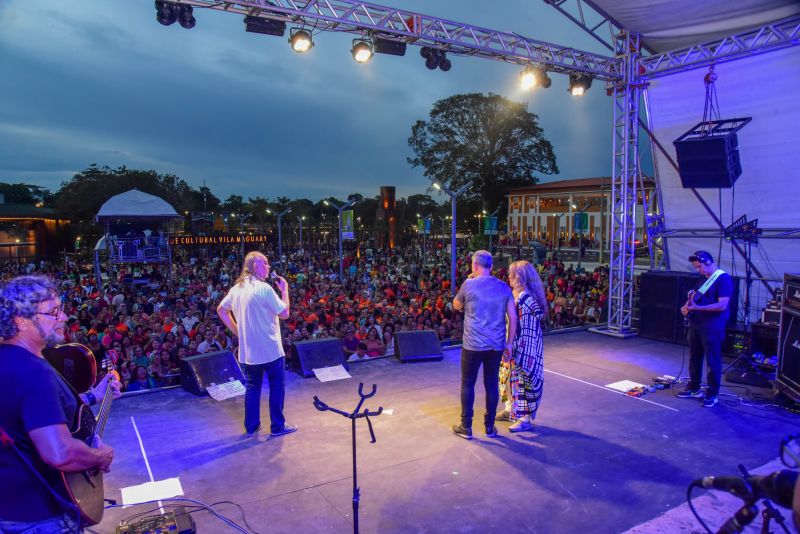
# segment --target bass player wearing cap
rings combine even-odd
[[[702,406],[711,408],[717,404],[721,380],[721,347],[729,314],[729,301],[733,294],[733,282],[730,276],[716,265],[711,254],[705,251],[697,251],[688,258],[694,267],[705,279],[699,287],[689,293],[686,304],[681,308],[682,314],[689,319],[688,336],[690,359],[689,366],[690,380],[686,389],[676,395],[681,398],[703,398]],[[707,381],[708,387],[704,395],[700,388],[704,356],[708,367]]]

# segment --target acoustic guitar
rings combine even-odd
[[[91,380],[86,376],[80,376],[75,373],[70,384],[73,388],[73,392],[79,404],[76,420],[71,431],[72,437],[84,442],[90,447],[95,448],[103,434],[113,399],[113,389],[108,387],[101,401],[97,416],[95,416],[89,406],[80,399],[78,392],[88,390],[93,386],[96,375],[96,360],[90,349],[78,344],[69,344],[47,350],[50,355],[45,357],[50,361],[51,356],[55,362],[72,362],[64,365],[87,373],[91,371],[94,375]],[[103,473],[98,470],[77,472],[64,472],[60,473],[66,495],[80,511],[83,526],[95,525],[101,521],[104,513],[104,496]],[[107,359],[102,366],[119,382],[119,375],[111,367]],[[74,385],[82,385],[89,383],[88,387],[77,389]],[[87,361],[80,362],[80,352]]]

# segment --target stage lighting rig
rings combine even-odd
[[[301,28],[292,28],[290,31],[290,35],[289,42],[293,50],[298,53],[304,53],[310,50],[314,45],[312,38],[311,33]]]
[[[527,66],[520,74],[520,85],[523,90],[531,90],[538,86],[540,86],[546,89],[550,87],[552,83],[551,79],[547,74],[546,70],[542,68]]]
[[[452,65],[449,59],[447,59],[445,51],[430,47],[421,47],[420,54],[425,60],[425,66],[431,70],[435,70],[437,67],[444,72],[451,70]]]
[[[376,53],[400,56],[404,56],[406,51],[406,43],[401,41],[396,41],[378,37],[374,37],[374,52]]]
[[[174,23],[178,17],[177,6],[169,2],[159,0],[155,0],[155,8],[157,12],[157,21],[163,25],[168,26]]]
[[[570,83],[568,91],[572,96],[583,96],[591,86],[592,78],[581,74],[571,74],[569,77]]]
[[[285,21],[268,19],[251,16],[247,16],[244,18],[245,30],[246,32],[277,36],[281,37],[285,34],[286,25]]]
[[[366,63],[371,59],[374,53],[373,45],[371,41],[366,39],[354,39],[352,46],[351,53],[355,61],[359,63]]]

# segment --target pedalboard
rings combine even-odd
[[[116,534],[196,534],[196,527],[193,519],[184,507],[176,507],[173,511],[169,511],[162,514],[148,516],[117,526],[116,530]]]

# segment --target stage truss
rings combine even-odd
[[[635,212],[637,201],[637,184],[641,181],[637,140],[640,126],[639,108],[642,98],[649,116],[646,88],[648,80],[785,48],[800,45],[800,16],[791,17],[750,31],[672,51],[649,55],[639,35],[628,31],[588,0],[542,0],[560,12],[615,54],[611,57],[537,40],[514,33],[493,30],[401,9],[350,0],[260,0],[225,2],[210,0],[178,0],[170,2],[307,26],[319,30],[385,38],[416,46],[438,48],[450,54],[469,56],[521,65],[535,65],[560,74],[584,73],[605,82],[614,100],[614,122],[612,194],[612,241],[609,296],[608,325],[602,332],[618,336],[632,335],[635,232]],[[669,267],[660,195],[646,207],[646,227],[653,267]],[[604,26],[609,27],[610,38],[607,42],[598,30]],[[656,172],[656,192],[661,191]],[[650,135],[652,144],[658,142]]]

